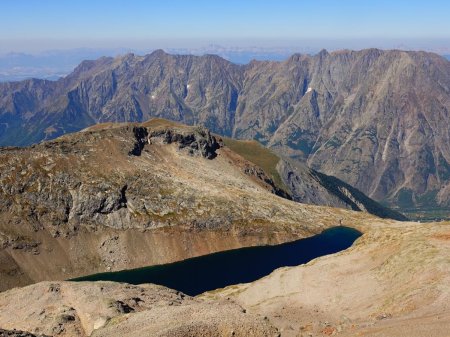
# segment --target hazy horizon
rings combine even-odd
[[[287,0],[282,2],[273,0],[184,1],[174,0],[170,2],[135,0],[107,0],[66,2],[54,0],[33,1],[29,0],[3,0],[0,5],[0,81],[18,80],[33,77],[54,79],[66,75],[83,59],[93,59],[103,56],[115,56],[131,52],[142,56],[158,48],[175,54],[216,54],[232,62],[246,63],[253,59],[262,60],[283,60],[295,53],[314,54],[323,49],[330,51],[345,49],[358,50],[369,48],[415,50],[434,52],[443,55],[450,55],[450,22],[446,16],[450,11],[450,3],[440,0],[432,0],[425,3],[417,0],[379,1],[364,1],[348,0],[337,2],[333,0],[301,1]]]
[[[13,45],[0,39],[0,56],[16,53],[20,54],[39,55],[53,52],[87,50],[113,50],[146,53],[158,49],[170,51],[182,50],[195,53],[199,51],[220,49],[250,51],[254,50],[271,51],[314,53],[323,49],[330,51],[343,50],[341,49],[360,50],[369,48],[388,49],[396,49],[434,52],[440,54],[450,54],[450,38],[448,39],[335,39],[295,40],[225,40],[221,41],[215,40],[208,41],[198,40],[167,40],[117,41],[113,42],[105,40],[86,43],[72,44],[67,42],[47,41],[53,43],[45,44],[38,40],[20,47],[16,40]]]
[[[204,48],[212,44],[226,47],[263,48],[318,49],[362,49],[372,47],[387,49],[393,48],[434,51],[442,54],[450,52],[450,22],[448,18],[450,3],[442,0],[431,0],[426,3],[416,0],[399,0],[394,2],[385,0],[369,1],[346,0],[337,2],[332,0],[302,1],[287,0],[282,2],[273,0],[188,1],[174,0],[169,2],[136,0],[107,0],[66,2],[54,0],[31,1],[27,0],[3,0],[0,7],[0,53],[21,52],[34,54],[48,50],[57,50],[88,48],[102,49],[121,48],[137,50],[158,49],[189,49]]]
[[[115,57],[129,53],[133,53],[137,55],[144,55],[162,47],[157,46],[153,48],[140,49],[126,48],[85,48],[45,50],[38,52],[13,52],[0,54],[0,82],[37,78],[54,80],[67,75],[83,60],[97,59],[103,56]],[[297,47],[293,46],[270,47],[250,46],[231,46],[212,44],[199,47],[175,48],[161,48],[172,54],[191,54],[196,55],[215,54],[231,62],[239,64],[246,64],[252,60],[269,61],[283,61],[295,53],[314,55],[322,49],[326,49],[331,52],[340,49],[346,49],[338,46],[332,48],[321,45],[306,44]],[[394,45],[390,48],[383,48],[379,46],[370,45],[366,48],[417,50],[426,50],[426,48],[412,48],[407,45]],[[450,52],[442,50],[428,50],[442,55],[450,60]],[[345,48],[356,50],[364,48]]]

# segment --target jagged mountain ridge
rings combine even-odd
[[[370,49],[361,51],[321,52],[314,56],[296,54],[283,62],[253,62],[243,66],[233,64],[215,55],[201,56],[171,55],[158,51],[143,57],[130,54],[119,58],[105,58],[81,63],[72,74],[56,82],[37,80],[0,84],[0,145],[28,144],[78,130],[95,123],[110,121],[143,121],[154,115],[189,124],[203,124],[215,132],[238,138],[256,139],[283,154],[306,161],[308,165],[322,172],[342,179],[375,199],[406,207],[429,206],[449,207],[450,203],[450,152],[448,127],[450,104],[450,63],[439,55],[423,52],[385,51]]]

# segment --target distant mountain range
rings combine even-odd
[[[448,131],[450,107],[450,62],[438,55],[424,52],[386,51],[370,49],[357,52],[343,51],[329,53],[324,50],[314,56],[295,54],[282,62],[254,61],[246,65],[233,64],[218,56],[169,55],[160,49],[146,56],[127,55],[116,58],[103,57],[95,61],[84,61],[68,76],[57,81],[35,80],[0,84],[0,145],[26,145],[81,129],[96,123],[111,121],[143,121],[156,116],[191,124],[203,124],[217,133],[235,138],[255,139],[281,153],[306,163],[313,168],[346,181],[376,200],[405,209],[435,209],[442,211],[450,208],[450,135]]]
[[[142,50],[138,50],[126,48],[102,49],[78,48],[80,49],[58,50],[51,50],[35,54],[10,52],[6,54],[0,55],[0,82],[17,81],[34,78],[43,79],[56,80],[67,75],[72,72],[77,65],[84,60],[91,60],[99,58],[103,56],[115,57],[132,52],[138,54],[146,54],[152,51],[152,49]],[[254,59],[259,60],[264,60],[279,61],[287,59],[297,48],[274,48],[248,47],[244,48],[236,47],[226,47],[218,45],[210,45],[202,48],[172,48],[167,50],[171,53],[178,54],[190,54],[195,55],[216,54],[231,62],[239,64],[245,64]],[[301,52],[314,53],[319,51],[311,48],[303,48]]]
[[[75,67],[84,60],[91,60],[99,58],[103,56],[115,57],[126,54],[130,52],[141,55],[151,53],[152,49],[144,50],[136,50],[127,48],[101,49],[79,48],[80,49],[58,50],[50,50],[34,54],[24,53],[9,53],[0,55],[0,82],[17,81],[34,78],[52,80],[56,80],[67,75],[72,72]],[[247,64],[253,60],[266,61],[283,61],[287,59],[295,52],[301,51],[301,53],[314,55],[320,51],[316,48],[310,47],[297,48],[287,47],[270,48],[266,47],[226,47],[219,45],[210,45],[202,48],[173,48],[167,49],[167,52],[174,54],[190,54],[199,56],[209,54],[215,54],[231,62],[238,64]],[[450,60],[450,55],[442,55],[446,58]]]

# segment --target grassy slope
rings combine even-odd
[[[232,150],[240,155],[249,161],[262,168],[273,180],[277,187],[285,191],[288,191],[287,187],[284,184],[276,168],[280,158],[276,155],[270,150],[266,148],[258,142],[253,140],[250,141],[246,140],[236,140],[224,137],[222,137],[224,144]]]

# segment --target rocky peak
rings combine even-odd
[[[149,55],[155,58],[159,58],[164,57],[168,55],[165,51],[161,49],[156,49],[158,50],[155,50]]]
[[[327,50],[326,49],[322,49],[317,55],[320,59],[322,59],[328,56],[329,56],[329,54]]]

